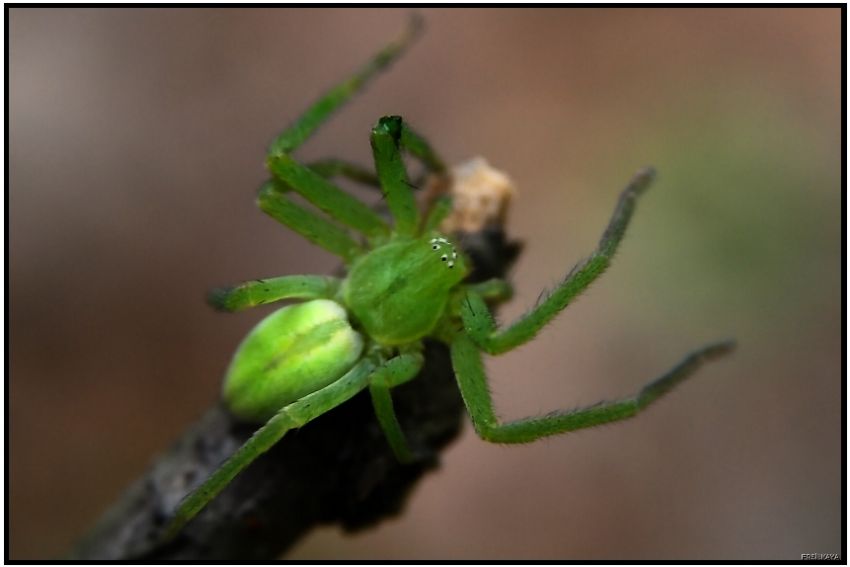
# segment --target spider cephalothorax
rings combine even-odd
[[[182,502],[166,531],[172,537],[250,463],[285,435],[368,388],[381,426],[394,453],[404,463],[413,457],[394,413],[390,389],[416,377],[423,364],[422,339],[429,338],[448,344],[457,382],[477,433],[485,440],[503,443],[520,443],[627,418],[641,411],[691,374],[704,360],[729,352],[732,342],[720,342],[700,349],[630,398],[503,423],[495,414],[482,363],[482,353],[497,355],[529,341],[608,267],[629,222],[638,196],[647,188],[654,174],[650,168],[638,172],[623,192],[596,250],[518,320],[504,328],[497,328],[489,307],[510,297],[510,284],[499,279],[475,284],[464,281],[472,267],[445,231],[480,224],[489,215],[504,215],[504,204],[491,201],[489,195],[504,195],[506,201],[513,191],[506,177],[477,159],[450,173],[427,142],[396,115],[380,118],[370,134],[376,173],[335,159],[302,166],[291,155],[334,111],[399,54],[414,35],[416,25],[403,38],[384,49],[355,76],[327,92],[272,143],[266,162],[272,178],[259,191],[258,206],[278,221],[342,259],[348,271],[343,278],[299,275],[260,279],[212,292],[209,299],[215,307],[229,312],[279,300],[308,300],[273,312],[256,326],[240,345],[227,372],[223,395],[228,408],[239,418],[264,424],[234,455]],[[438,186],[449,187],[448,195],[435,199],[422,215],[406,175],[402,150],[421,161]],[[390,221],[338,188],[327,179],[339,174],[381,189],[391,216]],[[452,207],[451,194],[482,205],[474,214],[458,214]],[[296,192],[323,214],[301,206],[290,197]]]
[[[396,241],[378,248],[355,262],[343,284],[343,301],[371,338],[382,345],[395,346],[412,342],[430,334],[441,318],[445,316],[450,294],[468,273],[462,257],[445,237],[427,235],[417,239]]]

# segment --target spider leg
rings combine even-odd
[[[337,172],[359,181],[373,183],[376,178],[361,168],[338,160],[331,160],[315,164],[311,167],[301,165],[288,154],[269,156],[267,164],[271,172],[289,189],[293,190],[336,220],[359,231],[371,239],[386,237],[389,230],[381,216],[356,198],[344,192],[325,178]],[[421,157],[428,167],[444,167],[425,140],[405,126],[399,116],[382,117],[372,131],[371,140],[378,181],[386,198],[391,213],[395,220],[398,233],[403,236],[413,236],[420,225],[419,212],[406,172],[400,150],[405,140],[410,144],[410,152]]]
[[[312,168],[302,166],[291,157],[291,153],[299,147],[339,108],[361,89],[372,78],[400,55],[418,34],[421,28],[421,18],[414,16],[404,34],[383,49],[349,79],[331,89],[310,107],[287,129],[274,140],[268,151],[267,166],[273,175],[334,219],[361,232],[373,241],[383,239],[390,231],[381,217],[364,204],[341,190],[325,179],[328,175],[340,174],[371,184],[375,181],[374,176],[357,167],[337,161],[321,162]],[[394,161],[402,162],[393,156],[398,153],[399,145],[421,160],[431,172],[443,172],[445,167],[428,142],[413,130],[399,123],[399,127],[390,145],[395,149],[385,158],[379,159],[376,150],[376,162],[388,165],[393,175],[398,171]],[[392,188],[388,188],[382,178],[383,191],[391,202],[391,210],[398,220],[402,234],[413,235],[415,228],[410,228],[414,220],[418,223],[418,213],[412,195],[407,197]],[[398,185],[400,178],[392,182]]]
[[[433,231],[437,231],[442,221],[452,212],[453,200],[449,195],[443,195],[434,201],[424,220],[421,232],[423,234],[427,234]]]
[[[599,403],[588,407],[567,411],[556,411],[544,416],[532,417],[504,423],[500,423],[495,414],[491,395],[489,391],[479,349],[469,336],[462,332],[457,334],[451,346],[452,361],[459,386],[476,431],[481,438],[495,443],[526,443],[540,438],[621,420],[634,416],[687,378],[706,361],[730,352],[735,344],[731,341],[721,342],[707,346],[690,354],[665,374],[643,387],[636,396],[624,400]]]
[[[328,178],[340,176],[359,183],[372,187],[379,188],[380,184],[377,175],[373,172],[359,165],[339,159],[330,158],[308,163],[307,167],[323,177]]]
[[[236,477],[241,471],[280,440],[289,430],[300,427],[324,413],[348,400],[368,386],[375,364],[364,358],[347,373],[337,381],[282,408],[227,460],[199,487],[187,496],[180,504],[173,518],[166,528],[163,536],[165,540],[171,539]]]
[[[337,278],[327,276],[293,275],[263,279],[257,279],[242,283],[232,287],[212,289],[208,295],[208,303],[218,310],[225,311],[237,311],[260,305],[285,299],[331,299],[335,296],[341,281]]]
[[[269,157],[267,166],[274,176],[314,205],[334,219],[347,226],[354,228],[370,238],[384,237],[389,231],[388,227],[378,213],[356,198],[346,193],[312,170],[301,164],[287,153]]]
[[[349,263],[357,256],[362,253],[362,247],[342,228],[295,203],[287,195],[287,190],[279,182],[268,181],[262,187],[258,195],[258,205],[265,213],[309,240],[341,258]]]
[[[385,47],[351,77],[332,88],[311,106],[287,129],[272,142],[268,152],[267,165],[270,171],[309,201],[338,221],[358,230],[370,238],[382,237],[388,233],[388,228],[381,218],[368,207],[353,197],[344,193],[317,173],[297,163],[290,154],[299,147],[338,109],[367,84],[367,82],[399,56],[418,34],[421,29],[421,18],[414,16],[402,36]]]
[[[467,287],[468,290],[486,300],[497,303],[508,301],[513,295],[513,288],[509,282],[498,278],[493,278],[479,283],[469,284]]]
[[[380,188],[380,183],[376,173],[358,164],[335,158],[327,158],[308,163],[307,167],[325,178],[342,177],[369,187]],[[439,173],[445,170],[445,166],[428,144],[416,134],[407,134],[415,140],[419,140],[419,144],[412,149],[409,147],[405,148],[405,133],[408,127],[405,122],[403,126],[400,146],[406,149],[413,155],[423,161],[427,169],[426,173],[434,172]]]
[[[401,154],[399,145],[402,133],[402,119],[398,116],[387,116],[379,119],[371,133],[371,143],[375,165],[381,187],[390,211],[395,221],[397,233],[402,236],[413,236],[419,225],[419,211],[410,185],[408,181],[405,167]]]
[[[512,349],[530,340],[554,317],[606,270],[622,239],[635,207],[636,198],[644,192],[654,177],[654,169],[647,168],[638,172],[621,194],[614,212],[595,252],[587,259],[575,267],[558,286],[533,308],[505,329],[496,330],[494,322],[482,298],[476,293],[468,293],[466,301],[461,302],[461,315],[466,329],[472,339],[489,354],[499,354]]]
[[[385,47],[351,77],[332,88],[311,106],[274,140],[269,149],[269,157],[290,153],[301,145],[337,110],[365,86],[371,79],[388,66],[406,49],[419,34],[422,28],[421,16],[413,15],[405,32],[396,40]]]
[[[375,165],[381,188],[396,224],[396,229],[399,234],[405,236],[414,236],[420,228],[419,212],[412,189],[417,188],[409,181],[400,149],[405,149],[423,161],[428,171],[442,173],[446,167],[425,139],[416,133],[398,116],[386,116],[379,119],[371,133],[371,143]],[[430,212],[426,226],[429,230],[434,229],[450,210],[450,203],[443,202],[438,211]]]
[[[444,162],[439,157],[426,139],[409,127],[406,122],[402,122],[401,134],[399,142],[401,147],[405,149],[412,155],[419,159],[424,165],[428,172],[440,174],[444,173],[446,169]]]
[[[414,378],[419,372],[423,364],[423,357],[421,353],[405,353],[390,360],[372,374],[369,387],[374,409],[379,422],[390,445],[398,460],[404,464],[413,460],[413,455],[408,446],[406,440],[395,413],[391,396],[390,389]]]

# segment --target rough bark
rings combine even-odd
[[[393,456],[374,415],[367,391],[285,437],[270,451],[254,462],[193,520],[176,539],[164,545],[158,536],[181,497],[204,479],[251,435],[256,426],[237,423],[222,406],[213,407],[174,444],[120,499],[72,554],[74,559],[145,560],[224,560],[263,561],[277,558],[310,529],[319,524],[337,523],[349,531],[365,528],[400,512],[420,477],[439,466],[440,451],[458,435],[465,413],[453,374],[447,348],[441,343],[427,342],[425,367],[416,379],[392,391],[400,422],[418,459],[403,466]],[[461,237],[461,246],[473,258],[473,282],[503,276],[521,249],[517,243],[507,242],[501,229],[491,228]]]

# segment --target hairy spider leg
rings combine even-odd
[[[327,158],[308,163],[307,167],[325,178],[329,178],[339,176],[371,187],[380,188],[380,183],[377,175],[372,171],[359,165],[344,160],[333,158]],[[427,173],[443,174],[446,168],[444,163],[424,137],[413,131],[407,123],[403,121],[399,142],[399,146],[418,159],[424,164]]]
[[[317,207],[336,220],[361,232],[373,241],[382,239],[388,234],[388,228],[379,215],[353,197],[344,193],[325,178],[335,175],[341,175],[369,184],[374,183],[375,177],[359,167],[339,160],[320,162],[315,170],[299,164],[289,155],[301,145],[336,111],[368,83],[376,74],[384,69],[407,48],[422,28],[421,18],[413,16],[407,29],[401,37],[384,48],[350,78],[331,89],[310,107],[288,128],[276,138],[269,148],[267,165],[272,174]],[[396,141],[424,163],[427,169],[433,172],[445,171],[445,165],[425,139],[407,126],[403,125]]]
[[[375,367],[372,361],[363,359],[337,381],[282,408],[264,425],[260,428],[199,487],[187,496],[180,504],[172,520],[164,532],[164,538],[169,539],[174,536],[215,497],[248,465],[278,442],[289,430],[300,427],[348,400],[368,386],[371,375]]]
[[[372,171],[362,166],[347,161],[334,158],[328,158],[308,163],[307,167],[321,176],[325,178],[342,177],[361,184],[371,187],[379,188],[380,184],[377,175]]]
[[[259,429],[199,487],[187,496],[180,504],[171,521],[164,531],[164,539],[171,539],[236,477],[243,470],[253,461],[272,447],[289,431],[302,426],[352,398],[367,387],[385,391],[416,376],[424,361],[420,353],[405,353],[378,365],[368,358],[363,359],[337,381],[282,408],[264,425]],[[403,451],[408,449],[389,400],[389,407],[382,406],[378,418],[394,450],[398,447]]]
[[[420,223],[418,207],[408,180],[406,171],[399,147],[402,127],[402,119],[398,116],[387,116],[380,118],[372,130],[370,139],[377,174],[388,206],[395,223],[395,233],[404,237],[411,237],[415,235]]]
[[[413,15],[406,30],[400,37],[386,46],[352,76],[345,81],[333,87],[314,103],[271,143],[268,156],[276,156],[291,153],[308,139],[322,124],[333,113],[347,102],[381,71],[390,65],[412,42],[422,31],[422,19],[417,15]]]
[[[350,263],[355,258],[363,252],[361,245],[352,238],[344,229],[309,210],[297,204],[290,199],[285,188],[281,187],[282,183],[276,180],[265,182],[259,191],[257,202],[261,210],[279,222],[283,224],[313,243],[342,258],[346,263]]]
[[[402,354],[392,359],[373,373],[370,382],[369,388],[375,413],[386,437],[397,459],[402,463],[407,463],[412,461],[414,457],[408,446],[403,432],[394,411],[390,389],[408,381],[417,376],[425,360],[420,352]]]
[[[270,170],[283,183],[271,186],[285,193],[287,189],[293,190],[334,219],[359,231],[373,241],[386,237],[389,229],[379,214],[358,199],[344,192],[325,178],[329,172],[340,171],[371,182],[362,169],[337,160],[320,163],[320,172],[300,164],[290,154],[270,155],[267,163]],[[371,140],[378,181],[387,200],[390,211],[396,222],[396,232],[403,236],[415,236],[420,224],[419,211],[406,172],[401,153],[402,147],[420,152],[427,164],[435,161],[442,168],[441,163],[423,138],[406,127],[399,116],[382,117],[372,130]],[[411,148],[406,148],[405,143],[409,143]]]
[[[441,174],[446,171],[446,167],[443,161],[436,153],[433,148],[424,137],[414,131],[408,124],[402,123],[400,142],[400,146],[417,158],[422,161],[428,171],[434,173]]]
[[[636,174],[621,194],[615,210],[595,252],[572,270],[559,285],[534,307],[505,329],[497,330],[494,320],[481,296],[473,290],[467,296],[460,307],[464,327],[473,341],[490,354],[504,353],[530,340],[553,318],[605,271],[622,239],[635,207],[636,198],[647,189],[654,176],[653,168],[646,168]]]
[[[451,346],[452,363],[462,396],[471,417],[475,430],[482,439],[498,443],[526,443],[540,438],[621,420],[634,416],[687,378],[706,361],[725,354],[733,349],[735,342],[729,341],[712,344],[692,353],[665,374],[643,387],[637,395],[628,399],[610,402],[602,402],[588,407],[567,411],[557,411],[546,415],[501,423],[496,416],[482,363],[480,350],[469,336],[462,332],[457,334]]]
[[[360,232],[371,240],[379,239],[387,236],[389,228],[380,215],[360,200],[342,190],[315,172],[298,162],[289,153],[269,157],[267,163],[269,169],[276,178],[283,181],[285,185],[272,185],[273,190],[284,191],[292,189],[318,208],[337,221]]]
[[[513,295],[513,286],[508,282],[498,278],[493,278],[480,283],[468,284],[467,290],[480,296],[485,300],[489,300],[496,303],[504,302],[510,300]]]
[[[369,181],[363,170],[339,160],[320,162],[321,172],[302,165],[288,154],[268,157],[268,168],[283,183],[273,184],[261,192],[261,201],[270,192],[285,193],[290,188],[336,220],[359,231],[372,240],[383,239],[388,233],[388,226],[377,213],[359,200],[336,187],[323,176],[334,170],[348,173]],[[400,152],[406,140],[419,150],[426,149],[432,160],[436,158],[425,140],[407,128],[399,116],[382,117],[372,131],[371,139],[377,177],[396,223],[396,232],[403,236],[414,236],[419,228],[420,220],[418,209]]]
[[[213,289],[209,293],[207,299],[209,304],[218,310],[232,312],[286,299],[334,299],[340,285],[340,279],[328,276],[304,275],[292,275],[247,281],[231,287]]]
[[[432,204],[423,222],[421,233],[424,234],[439,230],[439,226],[452,211],[453,205],[453,199],[448,195],[443,195],[436,199]]]
[[[423,25],[422,18],[417,14],[413,14],[405,31],[398,39],[386,46],[352,76],[343,82],[333,87],[296,119],[293,124],[278,136],[269,147],[269,156],[291,153],[305,142],[329,117],[361,90],[378,74],[383,71],[408,48],[411,43],[420,35]],[[401,146],[421,161],[430,172],[441,173],[447,168],[427,140],[407,125],[403,125],[401,135]],[[378,185],[374,175],[359,166],[338,160],[324,160],[310,167],[321,171],[323,176],[341,175],[371,185]]]

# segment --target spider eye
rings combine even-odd
[[[438,250],[439,248],[439,246],[435,244],[432,247],[433,250]]]
[[[441,260],[445,262],[446,260],[447,262],[447,256],[445,255],[444,254],[441,258]]]

